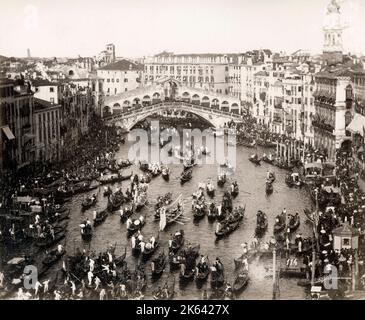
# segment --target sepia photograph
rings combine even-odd
[[[365,0],[169,0],[105,0],[101,3],[93,0],[1,0],[0,8],[0,300],[137,300],[134,314],[167,316],[204,314],[229,315],[230,305],[238,300],[365,300],[365,290]],[[159,300],[180,301],[176,309]],[[208,308],[192,300],[206,301],[213,308]]]

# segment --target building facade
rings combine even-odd
[[[164,52],[144,60],[144,84],[148,85],[159,79],[171,77],[175,79],[186,86],[202,89],[221,94],[229,94],[229,64],[234,62],[236,55],[216,54],[176,54],[167,52]]]
[[[2,133],[1,140],[2,168],[17,169],[31,163],[34,159],[34,145],[33,118],[34,100],[33,93],[30,88],[30,85],[21,80],[13,81],[6,79],[0,81],[1,87],[1,96],[0,100],[1,110],[1,123]]]
[[[61,152],[60,126],[61,120],[61,106],[41,99],[35,98],[34,101],[34,123],[35,145],[35,161],[44,162],[44,161],[55,162],[60,160]]]
[[[135,63],[124,59],[108,65],[97,70],[97,77],[102,79],[103,85],[103,91],[106,96],[114,95],[128,91],[133,90],[140,86],[142,73],[143,71],[143,66],[137,63]]]

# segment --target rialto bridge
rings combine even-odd
[[[221,127],[232,119],[236,122],[243,121],[240,112],[240,102],[237,98],[226,95],[218,94],[208,91],[200,89],[182,86],[179,82],[174,79],[169,78],[155,83],[153,85],[142,87],[113,96],[108,96],[104,98],[103,116],[104,120],[129,130],[136,124],[151,115],[157,113],[162,113],[168,110],[175,114],[188,113],[192,113],[205,120],[214,127]]]

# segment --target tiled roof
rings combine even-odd
[[[338,235],[347,236],[358,235],[358,231],[354,228],[349,225],[348,223],[344,223],[343,225],[337,228],[332,231],[333,235]]]
[[[34,80],[32,81],[32,85],[36,87],[47,86],[55,86],[59,85],[57,83],[46,80],[41,79],[39,80]]]
[[[42,99],[36,98],[34,98],[34,106],[36,111],[38,110],[42,110],[47,108],[51,108],[60,105],[54,104],[53,104],[50,102]]]
[[[142,71],[143,69],[143,65],[124,59],[113,63],[112,63],[101,68],[98,70],[116,70],[127,71],[131,70],[136,71]]]

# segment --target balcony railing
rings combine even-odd
[[[162,102],[147,106],[144,107],[134,108],[120,114],[104,117],[104,120],[109,120],[118,119],[130,116],[137,116],[142,114],[147,113],[152,110],[159,109],[162,107],[169,107],[175,108],[180,106],[181,107],[187,106],[194,110],[198,110],[207,111],[212,114],[223,115],[238,119],[242,119],[242,116],[238,114],[224,111],[203,106],[185,102],[178,102],[174,101],[172,102]]]
[[[327,123],[321,121],[315,120],[313,120],[312,123],[313,126],[320,129],[327,131],[331,133],[333,133],[334,129],[335,128],[331,125]]]

